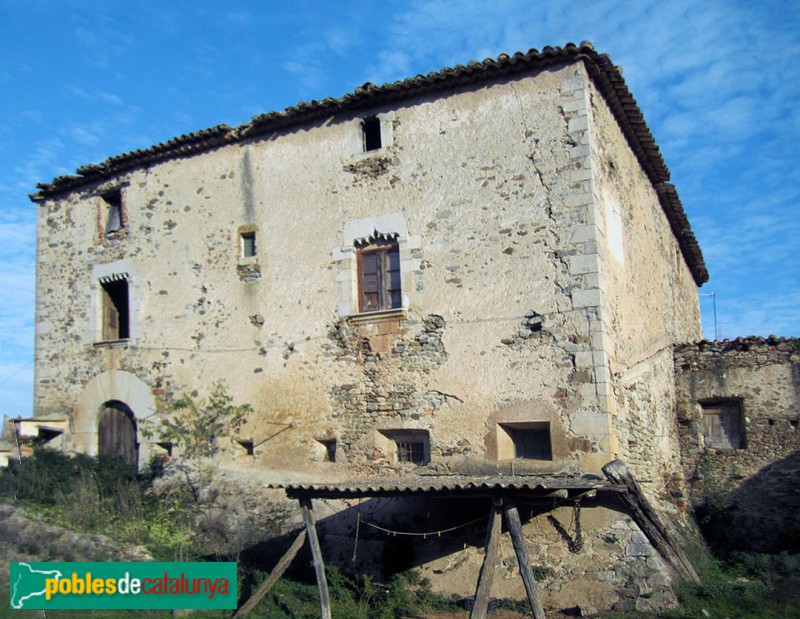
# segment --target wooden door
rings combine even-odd
[[[122,404],[110,403],[100,412],[98,430],[99,454],[115,456],[124,462],[134,467],[138,466],[138,448],[136,427],[132,412],[129,408]]]

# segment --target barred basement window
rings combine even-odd
[[[418,466],[427,465],[430,461],[430,442],[428,430],[402,429],[396,430],[381,430],[380,432],[394,443],[394,454],[396,463],[410,463]]]
[[[498,459],[512,459],[511,449],[513,445],[513,459],[521,459],[553,461],[550,427],[549,422],[516,422],[499,424],[498,431]]]
[[[701,404],[703,414],[702,423],[705,447],[720,449],[741,449],[745,447],[743,418],[740,401],[735,400],[722,400],[702,403]]]
[[[400,259],[398,244],[396,240],[378,240],[358,248],[358,275],[359,297],[359,311],[363,313],[399,308],[402,306],[402,297]]]
[[[397,462],[407,462],[420,465],[425,463],[425,444],[421,441],[396,441],[397,451]]]

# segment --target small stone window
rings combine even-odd
[[[517,459],[553,461],[552,446],[549,422],[517,422],[498,425],[498,456],[500,460]]]
[[[38,431],[38,439],[42,445],[47,444],[51,444],[57,439],[63,438],[64,433],[64,429],[51,427],[39,426]]]
[[[358,255],[358,273],[359,309],[361,313],[394,309],[402,307],[402,298],[400,256],[397,240],[376,240],[370,243],[357,247]]]
[[[170,459],[173,454],[173,450],[174,446],[172,442],[168,441],[164,441],[160,442],[156,442],[155,444],[159,449],[158,455],[163,458]]]
[[[106,193],[101,196],[107,207],[106,218],[105,234],[108,235],[121,230],[125,227],[125,214],[123,208],[123,198],[121,188],[116,189]]]
[[[100,284],[102,291],[102,341],[107,341],[125,340],[130,338],[129,292],[127,275],[119,274],[100,279]]]
[[[427,430],[381,430],[380,432],[394,443],[394,457],[395,463],[408,463],[420,466],[427,465],[430,461],[430,445],[429,434]]]
[[[701,403],[703,415],[702,420],[704,443],[706,447],[720,449],[743,449],[745,446],[743,416],[740,402],[735,400],[722,400],[710,402]]]
[[[325,450],[324,462],[336,462],[337,443],[336,439],[320,439],[318,442],[324,446],[326,451]]]
[[[361,123],[363,146],[364,152],[368,152],[378,150],[382,148],[381,129],[381,122],[379,118],[374,116],[363,118]]]
[[[249,231],[240,233],[241,245],[240,251],[241,253],[241,257],[246,258],[251,258],[256,256],[256,235],[255,231]]]
[[[239,445],[242,449],[242,454],[247,456],[254,457],[254,441],[250,439],[237,438],[235,440]]]

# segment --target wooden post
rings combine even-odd
[[[304,520],[309,543],[311,548],[314,566],[320,597],[321,615],[321,619],[331,619],[331,611],[329,594],[323,559],[315,525],[316,522],[311,499],[304,497],[299,500],[302,507]]]
[[[642,493],[638,484],[624,463],[620,460],[615,460],[605,465],[602,469],[607,478],[615,484],[627,490],[619,495],[628,508],[634,520],[654,547],[681,577],[696,583],[700,583],[700,578],[683,550],[675,541],[661,522],[657,514]]]
[[[515,504],[506,501],[504,506],[506,521],[509,530],[516,555],[521,575],[532,611],[534,619],[545,619],[545,615],[537,586],[530,565],[518,511]]]
[[[266,595],[280,578],[286,570],[305,542],[307,535],[306,530],[301,530],[295,540],[287,551],[281,558],[269,575],[265,580],[252,595],[238,610],[231,619],[237,619],[251,612]]]
[[[486,619],[487,615],[492,582],[498,555],[499,541],[501,534],[501,528],[502,512],[500,511],[501,499],[493,499],[488,522],[484,559],[479,576],[473,607],[469,619]]]

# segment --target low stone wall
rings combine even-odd
[[[760,551],[800,549],[800,495],[793,480],[797,479],[800,444],[800,338],[754,337],[712,342],[705,341],[677,346],[675,352],[677,410],[682,460],[693,503],[701,509],[725,512],[724,519],[717,528],[725,545]],[[704,416],[718,406],[726,406],[738,416],[736,428],[723,430],[737,437],[731,446],[721,446],[708,436],[710,423],[706,420],[704,433]]]

